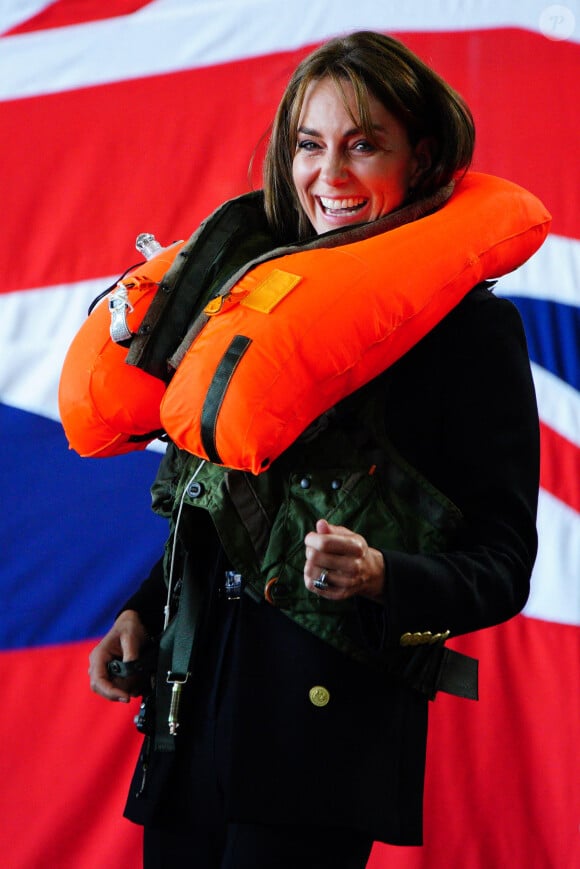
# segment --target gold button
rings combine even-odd
[[[411,635],[408,631],[401,636],[400,640],[400,644],[401,646],[405,646],[410,645],[411,641]]]
[[[310,701],[314,706],[323,707],[328,704],[330,697],[329,691],[324,686],[313,686],[309,692],[309,697]]]

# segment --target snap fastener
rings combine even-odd
[[[309,691],[309,699],[312,704],[317,707],[323,707],[327,705],[330,699],[330,692],[323,686],[313,686]]]
[[[303,477],[300,481],[300,487],[303,489],[309,489],[311,486],[311,482],[310,478],[306,477]]]
[[[336,491],[336,490],[340,489],[342,485],[342,481],[340,479],[336,479],[331,481],[331,488]]]
[[[188,496],[194,499],[200,497],[205,493],[205,489],[202,483],[195,481],[188,486],[187,492]]]

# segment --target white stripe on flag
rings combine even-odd
[[[580,584],[577,571],[580,564],[580,514],[544,490],[540,490],[538,516],[539,542],[538,557],[533,571],[530,597],[523,612],[526,616],[560,623],[580,626]]]
[[[519,296],[555,302],[580,307],[580,240],[551,234],[542,246],[530,259],[514,272],[504,276],[499,280],[496,291],[498,295]]]
[[[42,416],[60,422],[58,405],[58,387],[64,359],[72,341],[87,316],[88,307],[94,298],[118,279],[117,275],[68,285],[4,294],[0,294],[0,346],[2,350],[2,363],[0,367],[0,403]],[[166,444],[156,441],[147,448],[161,453],[165,450]]]
[[[580,393],[571,386],[547,370],[535,363],[532,363],[532,371],[536,392],[540,418],[547,425],[555,431],[580,448]]]
[[[273,3],[269,0],[217,0],[213,3],[193,3],[189,0],[157,0],[134,14],[69,26],[16,35],[3,39],[0,57],[0,99],[12,99],[204,66],[297,48],[353,29],[373,29],[387,31],[462,31],[476,29],[518,27],[550,35],[548,30],[561,26],[556,19],[544,20],[541,16],[549,6],[518,0],[511,2],[508,10],[494,0],[463,2],[422,0],[414,3],[338,0],[295,0],[291,3]],[[573,26],[575,1],[566,5],[572,26],[568,40],[580,41],[580,27]]]
[[[31,290],[0,295],[0,346],[2,350],[2,364],[0,368],[0,402],[56,420],[59,419],[57,397],[59,380],[64,358],[73,338],[86,318],[89,304],[101,291],[112,284],[118,276],[62,286]]]

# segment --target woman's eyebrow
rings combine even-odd
[[[299,133],[316,137],[321,137],[322,135],[320,132],[313,128],[301,126],[297,129]],[[346,133],[342,134],[346,137],[352,136],[362,132],[362,127],[354,127],[344,132]],[[383,126],[379,124],[372,124],[372,130],[379,132],[387,132]]]

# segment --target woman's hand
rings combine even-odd
[[[148,640],[148,636],[137,612],[132,610],[126,610],[120,614],[109,631],[92,651],[89,656],[89,673],[91,690],[108,700],[128,703],[133,695],[129,690],[123,690],[117,681],[111,680],[107,671],[107,664],[115,658],[125,661],[138,660],[142,649]]]
[[[331,600],[342,600],[355,595],[376,599],[382,595],[385,578],[383,557],[381,552],[368,546],[364,537],[344,527],[331,525],[324,518],[316,522],[316,531],[308,533],[305,538],[306,558],[304,573],[304,583],[309,590]],[[315,583],[324,571],[328,588],[316,588]]]

